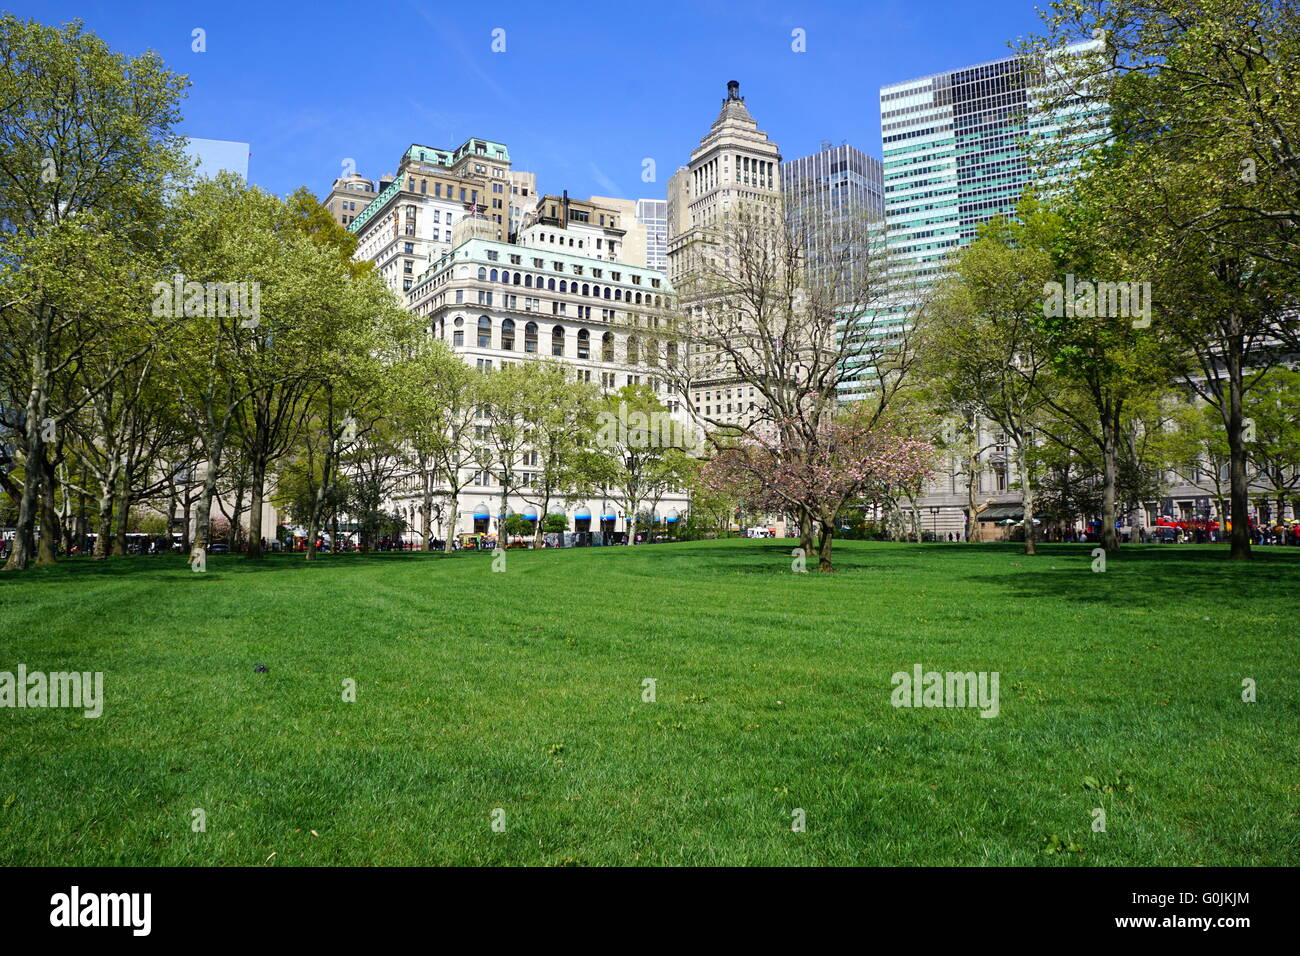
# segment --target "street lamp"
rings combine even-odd
[[[937,515],[941,508],[937,506],[930,506],[929,510],[932,516],[932,533],[937,541]]]

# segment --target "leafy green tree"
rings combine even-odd
[[[600,454],[593,448],[600,395],[596,386],[575,379],[571,370],[557,363],[542,361],[533,363],[534,370],[523,414],[527,424],[528,462],[527,481],[521,483],[519,494],[522,499],[537,508],[539,514],[548,514],[556,502],[567,502],[589,495],[600,472],[593,456]],[[534,532],[534,546],[540,548],[543,530],[538,522]]]
[[[1046,16],[1047,34],[1029,44],[1046,66],[1046,48],[1093,34],[1106,38],[1100,55],[1053,60],[1067,67],[1055,90],[1086,90],[1110,104],[1110,142],[1087,172],[1086,213],[1071,224],[1089,231],[1090,242],[1114,252],[1122,247],[1127,274],[1145,277],[1153,286],[1154,333],[1175,349],[1183,382],[1220,413],[1228,440],[1232,522],[1231,557],[1250,557],[1248,453],[1242,432],[1249,392],[1300,336],[1296,306],[1300,281],[1300,161],[1295,144],[1300,133],[1300,9],[1291,0],[1104,0],[1094,3],[1060,0]],[[1073,140],[1067,135],[1055,138],[1058,147]]]
[[[19,501],[15,542],[7,568],[24,569],[33,559],[36,514],[52,464],[45,453],[49,437],[77,408],[52,408],[51,399],[84,356],[131,316],[123,306],[141,280],[138,261],[130,268],[133,252],[144,256],[155,244],[169,182],[186,167],[175,130],[187,81],[165,69],[155,53],[130,58],[113,52],[77,20],[56,29],[6,14],[0,17],[0,222],[5,264],[0,273],[0,331],[6,343],[0,363],[9,407],[21,410],[10,437],[26,462]],[[123,372],[124,361],[107,365],[107,380],[92,385],[92,391]]]
[[[979,417],[997,425],[1014,450],[1025,513],[1024,553],[1035,554],[1034,515],[1034,464],[1030,450],[1038,439],[1040,422],[1048,394],[1055,388],[1050,379],[1051,350],[1041,333],[1044,283],[1053,277],[1053,263],[1042,238],[1054,228],[1045,209],[1029,196],[1021,205],[1019,223],[996,219],[983,227],[977,240],[958,256],[950,273],[922,314],[923,363],[931,380],[952,407],[973,410]]]
[[[1283,517],[1288,499],[1294,499],[1300,484],[1300,372],[1285,368],[1274,368],[1254,391],[1246,410],[1248,416],[1244,428],[1244,438],[1260,482],[1267,485],[1276,505],[1276,513],[1279,519]]]
[[[425,334],[413,338],[403,351],[401,360],[395,363],[389,378],[401,398],[394,403],[393,415],[403,436],[407,439],[420,485],[422,533],[425,542],[431,537],[435,495],[441,491],[446,500],[443,535],[445,552],[451,553],[461,493],[472,481],[480,447],[476,439],[476,427],[485,427],[483,418],[485,378],[469,366],[442,341]]]
[[[625,516],[629,545],[635,545],[635,517],[655,505],[668,490],[681,487],[688,479],[690,467],[685,449],[693,444],[690,434],[672,427],[668,411],[648,386],[628,385],[603,397],[596,446],[601,454],[590,462],[592,479],[603,487],[608,496]]]

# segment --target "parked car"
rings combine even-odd
[[[224,554],[229,553],[229,548],[226,542],[210,542],[205,550],[209,554]]]

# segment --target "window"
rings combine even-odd
[[[552,335],[552,356],[563,356],[565,343],[564,339],[565,331],[562,326],[557,325],[553,328]]]
[[[528,322],[525,327],[525,353],[537,353],[538,349],[538,325],[534,322]]]
[[[491,321],[489,317],[485,315],[479,318],[478,323],[478,328],[477,343],[480,348],[490,347],[491,327]]]
[[[460,330],[455,330],[453,333],[453,346],[464,346],[464,333]]]
[[[602,361],[612,363],[614,360],[614,338],[613,333],[606,331],[602,337]]]
[[[577,358],[585,360],[590,358],[590,351],[589,332],[585,329],[580,329],[577,334]]]
[[[515,333],[515,323],[511,320],[507,318],[502,321],[501,328],[501,349],[513,351],[514,347]]]

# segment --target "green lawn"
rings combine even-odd
[[[1048,546],[1033,560],[1011,546],[838,544],[836,576],[790,574],[789,542],[736,541],[508,554],[508,571],[494,574],[487,554],[335,556],[310,565],[295,557],[210,557],[206,576],[190,573],[180,557],[79,561],[0,579],[0,671],[104,671],[106,705],[98,720],[70,710],[0,709],[0,863],[101,865],[556,864],[792,864],[1293,865],[1300,861],[1299,550],[1263,549],[1250,566],[1229,565],[1216,548],[1131,546],[1094,574],[1089,546]],[[890,675],[919,663],[927,670],[998,671],[1001,715],[985,720],[973,709],[895,709]],[[1242,678],[1258,682],[1258,703],[1241,702]],[[657,701],[642,702],[643,679],[656,678]],[[192,809],[206,811],[207,832],[192,832]],[[344,678],[357,681],[356,703],[341,700]],[[1090,831],[1096,807],[1106,810],[1106,833]],[[806,811],[806,832],[791,831],[794,809]],[[505,810],[505,832],[492,829],[494,809]]]

